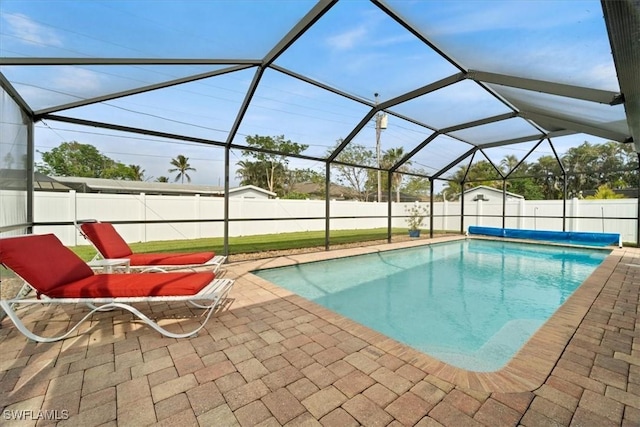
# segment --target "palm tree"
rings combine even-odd
[[[167,183],[169,182],[169,178],[165,176],[160,176],[154,181],[156,182]]]
[[[396,165],[404,156],[404,151],[402,147],[397,148],[392,148],[388,150],[383,154],[382,163],[382,168],[388,169]],[[394,172],[391,178],[392,188],[395,189],[397,202],[400,202],[400,188],[403,178],[403,173],[409,170],[410,161],[407,161]]]
[[[170,164],[176,167],[168,170],[170,173],[174,172],[178,172],[178,173],[173,181],[178,181],[178,179],[181,179],[181,183],[184,183],[184,178],[186,177],[188,182],[191,182],[191,177],[185,172],[190,171],[196,171],[196,169],[191,167],[188,161],[189,159],[183,155],[180,154],[175,158],[171,160]]]
[[[132,180],[137,181],[144,181],[144,174],[145,170],[140,167],[142,166],[138,165],[132,165],[134,164],[130,165],[129,166],[132,172]]]
[[[260,187],[264,185],[266,178],[264,170],[260,162],[254,162],[246,160],[242,160],[237,162],[238,168],[236,172],[237,177],[241,179],[240,185],[254,185]]]
[[[514,155],[509,154],[511,155],[505,155],[505,156],[500,162],[500,164],[503,174],[507,174],[511,172],[518,164],[519,162],[518,158]]]

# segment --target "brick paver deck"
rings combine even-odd
[[[164,338],[120,311],[100,313],[75,336],[53,344],[30,343],[4,318],[0,332],[0,424],[10,426],[78,425],[85,426],[199,425],[204,426],[274,426],[283,425],[362,426],[406,425],[429,426],[636,426],[640,425],[640,332],[638,314],[640,287],[640,249],[616,249],[503,370],[493,373],[475,373],[453,368],[267,282],[247,272],[253,269],[426,243],[421,241],[229,264],[225,275],[237,278],[228,306],[214,317],[197,337],[179,340]],[[82,306],[25,309],[29,324],[44,334],[66,329],[69,318],[78,319],[86,310]],[[198,311],[178,302],[140,307],[162,321],[163,326],[180,330],[198,320]]]

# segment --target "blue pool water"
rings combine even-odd
[[[530,337],[557,309],[608,255],[610,251],[470,239],[453,242],[256,271],[254,274],[454,366],[475,371],[495,371],[504,366]]]

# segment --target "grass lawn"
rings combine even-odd
[[[233,237],[229,237],[229,248],[230,254],[252,253],[273,250],[284,250],[323,246],[325,237],[324,231],[301,232]],[[160,241],[141,243],[130,243],[132,250],[137,253],[154,252],[173,252],[214,251],[219,254],[223,253],[223,237],[212,238]],[[387,228],[379,229],[351,230],[341,230],[331,231],[330,238],[331,245],[387,239]],[[69,247],[84,260],[88,261],[95,255],[95,249],[89,245]],[[392,230],[392,235],[407,235],[407,228],[397,228]]]
[[[230,255],[248,253],[255,253],[265,251],[299,249],[313,247],[324,247],[324,231],[302,232],[234,237],[229,238],[229,247]],[[164,241],[157,241],[142,243],[131,243],[130,246],[135,253],[160,252],[179,252],[214,251],[219,254],[223,254],[223,237],[191,239]],[[381,240],[385,240],[387,236],[387,228],[352,230],[336,230],[331,232],[329,244],[334,245]],[[96,252],[92,245],[69,246],[69,248],[85,261],[91,260]],[[395,228],[391,230],[393,236],[407,236],[407,228]],[[0,279],[13,277],[13,274],[2,266],[0,266]],[[444,234],[444,231],[434,230],[434,234]]]

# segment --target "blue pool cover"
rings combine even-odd
[[[619,233],[576,232],[571,232],[540,230],[515,229],[475,226],[469,226],[468,233],[473,234],[500,237],[524,239],[537,240],[563,243],[580,244],[592,246],[600,246],[615,245],[622,246]]]

